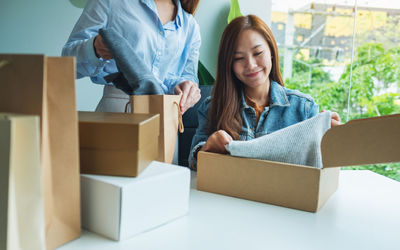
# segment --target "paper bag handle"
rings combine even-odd
[[[0,69],[9,64],[9,61],[5,60],[0,60]]]
[[[182,133],[184,132],[184,128],[182,116],[182,113],[178,103],[176,102],[173,103],[177,106],[178,110],[178,124],[179,132]]]
[[[182,116],[182,112],[181,111],[178,103],[176,102],[173,103],[177,106],[178,110],[178,128],[180,133],[183,133],[184,132],[184,128]],[[125,106],[125,108],[124,112],[127,113],[128,113],[128,109],[129,105],[131,102],[132,101],[128,101]]]
[[[128,107],[131,102],[132,101],[128,101],[125,106],[125,108],[124,113],[128,113]]]

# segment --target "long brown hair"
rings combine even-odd
[[[271,52],[272,67],[269,78],[283,86],[284,84],[281,75],[279,65],[279,57],[276,42],[271,31],[265,22],[256,16],[252,15],[238,17],[231,21],[224,31],[222,35],[219,47],[217,69],[216,80],[213,88],[211,106],[209,113],[210,126],[209,129],[209,134],[221,129],[224,130],[236,140],[240,139],[240,134],[242,126],[242,119],[240,111],[241,105],[241,92],[243,85],[233,72],[234,53],[236,48],[238,36],[242,31],[251,29],[260,33],[265,39]]]
[[[187,12],[193,15],[194,14],[196,10],[200,0],[180,0],[182,8]]]

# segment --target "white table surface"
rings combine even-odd
[[[84,230],[81,237],[59,248],[61,250],[78,249],[114,250],[131,249],[135,250],[160,249],[182,250],[237,249],[305,249],[309,250],[336,249],[367,250],[400,249],[400,183],[369,171],[353,171],[348,170],[340,172],[340,181],[338,190],[317,213],[312,213],[256,202],[199,191],[195,190],[195,178],[192,178],[192,184],[189,214],[162,226],[124,241],[117,242]]]

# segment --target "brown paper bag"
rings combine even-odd
[[[5,250],[24,249],[40,250],[45,249],[45,238],[44,207],[42,187],[42,178],[40,166],[40,147],[39,118],[36,116],[12,115],[0,113],[0,218],[0,248]]]
[[[47,57],[43,55],[0,55],[0,112],[4,112],[39,115],[41,122],[41,166],[43,177],[43,182],[45,206],[46,242],[47,249],[53,249],[80,236],[81,229],[80,218],[80,197],[79,164],[78,124],[75,100],[75,82],[74,57]]]
[[[159,150],[159,155],[157,160],[168,163],[172,163],[174,154],[177,137],[178,127],[181,134],[183,131],[182,115],[179,106],[181,95],[136,95],[134,96],[130,96],[130,110],[133,110],[133,113],[156,114],[160,114]]]

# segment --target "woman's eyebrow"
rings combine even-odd
[[[255,50],[257,48],[261,46],[261,44],[257,44],[259,45],[255,45],[252,49],[251,47],[251,50]],[[234,54],[242,54],[245,52],[239,51],[235,51]]]

